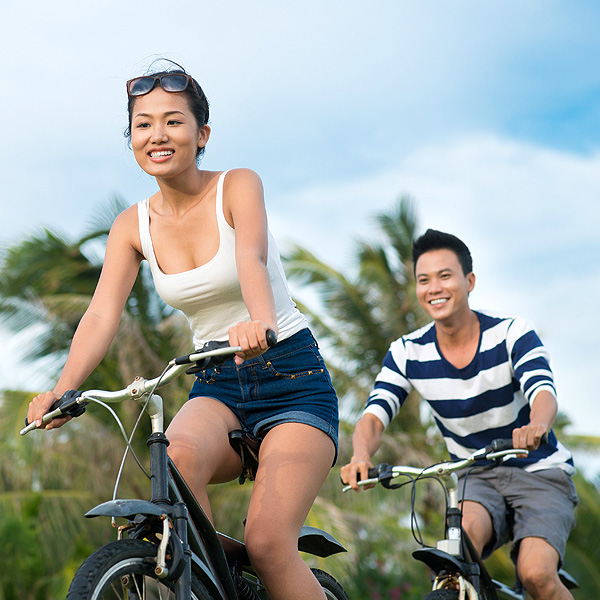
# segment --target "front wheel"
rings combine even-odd
[[[332,576],[325,572],[315,568],[311,569],[311,570],[321,586],[326,596],[327,600],[349,600],[347,595],[340,584]]]
[[[459,596],[459,590],[452,590],[442,589],[440,590],[435,590],[427,594],[422,600],[458,600]]]
[[[128,539],[110,543],[95,551],[79,568],[72,582],[66,600],[174,600],[173,583],[160,580],[154,572],[154,559],[157,553],[156,545],[136,539]],[[211,600],[211,596],[201,582],[192,573],[192,600]]]

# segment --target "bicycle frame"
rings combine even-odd
[[[237,585],[244,572],[254,578],[256,589],[262,589],[256,575],[251,566],[243,543],[218,533],[167,454],[168,440],[164,432],[163,400],[154,391],[176,378],[192,363],[201,363],[213,357],[232,354],[240,349],[227,347],[192,354],[172,360],[161,377],[149,380],[138,377],[126,389],[115,392],[93,390],[70,396],[66,402],[43,417],[43,423],[75,409],[76,416],[83,413],[83,407],[90,401],[118,402],[130,398],[145,408],[151,420],[152,432],[147,442],[150,455],[151,500],[133,499],[115,499],[100,504],[86,513],[86,517],[106,516],[127,519],[128,523],[118,528],[118,540],[126,533],[131,538],[152,539],[157,545],[155,573],[159,578],[174,583],[175,600],[191,600],[191,575],[193,571],[214,599],[234,600],[238,598]],[[314,527],[303,527],[299,539],[299,550],[323,557],[347,550],[332,536]],[[35,428],[35,424],[29,424],[21,432],[22,436]]]
[[[413,558],[426,564],[435,575],[432,590],[443,589],[449,586],[460,589],[459,598],[471,600],[498,600],[498,592],[505,598],[513,600],[525,600],[525,591],[519,581],[512,587],[493,579],[488,572],[482,560],[462,526],[462,515],[459,504],[458,479],[456,472],[470,467],[477,461],[483,459],[499,463],[509,456],[527,454],[528,450],[512,448],[512,440],[495,440],[489,447],[475,451],[470,457],[458,461],[441,463],[424,469],[407,466],[391,466],[383,463],[369,470],[369,479],[358,482],[360,486],[378,483],[388,487],[391,479],[402,476],[408,476],[415,485],[417,480],[428,477],[434,477],[442,482],[447,500],[445,531],[445,538],[436,542],[436,548],[423,547],[412,552]],[[577,582],[561,568],[559,575],[564,584],[569,588],[578,587]],[[342,491],[348,491],[351,486],[345,486]]]

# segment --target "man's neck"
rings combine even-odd
[[[473,311],[469,309],[462,315],[458,316],[450,322],[446,322],[436,321],[435,325],[436,329],[436,336],[439,348],[446,359],[457,368],[461,368],[468,365],[473,359],[477,350],[479,341],[480,331],[479,319]]]

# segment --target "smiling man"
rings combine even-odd
[[[471,473],[468,478],[463,503],[463,524],[479,553],[485,557],[512,537],[513,545],[512,555],[524,586],[534,599],[573,599],[570,593],[560,582],[556,572],[563,559],[567,538],[574,524],[574,512],[577,496],[571,477],[575,470],[570,452],[555,438],[552,428],[557,412],[556,393],[548,354],[534,329],[523,319],[471,310],[468,297],[476,284],[470,251],[460,239],[450,234],[430,229],[414,242],[413,249],[417,300],[433,322],[392,343],[353,436],[353,458],[342,469],[342,479],[357,491],[357,472],[364,479],[386,427],[397,414],[409,393],[415,389],[430,406],[433,417],[444,438],[451,458],[463,458],[497,438],[512,438],[514,447],[529,449],[529,457],[511,459],[496,469]],[[547,432],[548,443],[539,443]]]

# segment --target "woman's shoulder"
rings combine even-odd
[[[253,170],[244,168],[236,168],[226,172],[226,174],[223,185],[223,210],[226,218],[230,226],[235,227],[234,223],[237,220],[231,216],[235,213],[247,220],[243,214],[248,212],[257,214],[257,211],[264,211],[264,192],[261,179]]]
[[[138,205],[135,204],[123,210],[115,219],[110,230],[110,237],[114,239],[118,239],[122,241],[127,241],[136,248],[139,244],[139,232],[138,209]]]
[[[225,172],[224,187],[228,189],[244,186],[260,186],[262,189],[262,183],[261,179],[257,173],[251,169],[247,168],[234,168]]]
[[[112,229],[118,228],[119,229],[130,227],[134,225],[137,227],[138,221],[138,205],[137,203],[131,206],[130,206],[117,215],[113,223]]]

